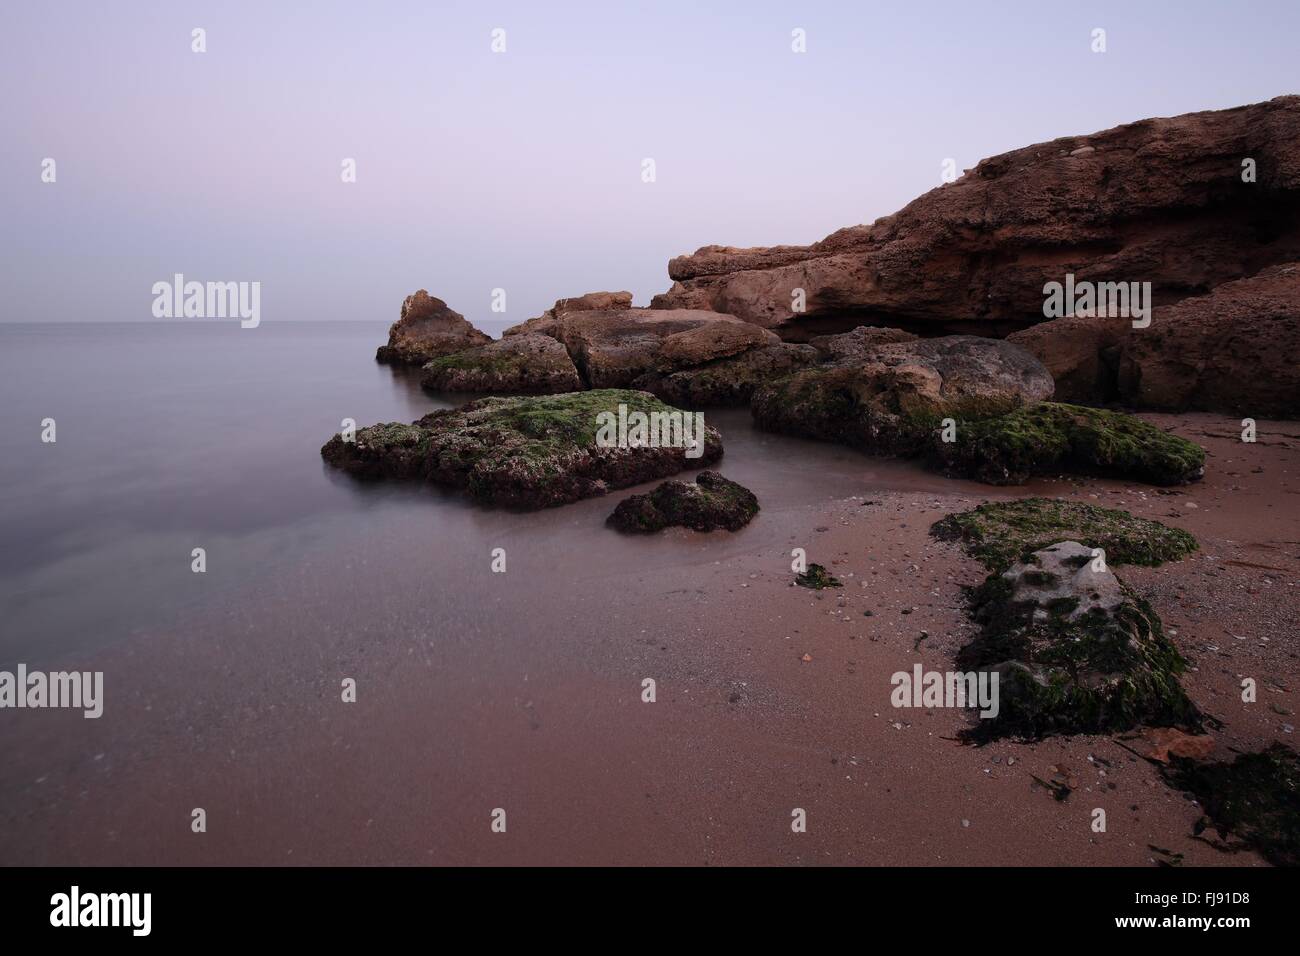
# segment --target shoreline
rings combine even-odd
[[[727,537],[669,529],[650,545],[644,571],[607,573],[595,566],[566,581],[488,574],[461,633],[413,635],[406,622],[376,622],[384,641],[325,631],[308,660],[297,646],[271,647],[228,627],[224,638],[142,635],[98,652],[89,668],[122,675],[124,662],[149,663],[118,678],[117,698],[138,709],[129,731],[100,720],[80,755],[52,766],[43,747],[69,733],[68,714],[24,714],[15,727],[26,744],[9,758],[0,857],[8,863],[367,863],[866,864],[1149,865],[1181,852],[1184,865],[1265,865],[1255,853],[1224,854],[1191,835],[1199,810],[1146,763],[1109,738],[1090,736],[964,746],[951,739],[971,718],[949,711],[890,708],[890,674],[914,666],[945,671],[972,633],[961,588],[983,580],[984,568],[928,533],[933,521],[986,500],[1041,495],[1078,498],[1186,528],[1202,542],[1196,555],[1156,569],[1121,567],[1119,574],[1151,601],[1192,666],[1182,681],[1192,699],[1224,723],[1220,743],[1245,750],[1290,737],[1299,666],[1284,625],[1296,617],[1300,522],[1283,504],[1296,486],[1300,423],[1263,422],[1250,455],[1218,415],[1140,416],[1207,445],[1213,465],[1203,481],[1176,490],[1081,479],[1040,481],[1008,490],[939,478],[913,466],[861,458],[863,469],[922,486],[764,509],[751,528]],[[790,586],[789,550],[801,546],[847,585],[820,593]],[[492,610],[509,604],[536,621],[507,636],[493,632]],[[640,487],[563,508],[575,523],[605,511]],[[358,704],[340,705],[334,675],[346,672],[358,679]],[[1258,678],[1258,703],[1240,703],[1239,675]],[[1068,781],[1075,792],[1062,802],[1033,778]],[[189,832],[189,806],[207,810],[208,834]],[[1108,833],[1091,833],[1090,810],[1107,808]],[[490,833],[489,813],[507,809],[507,834]],[[790,812],[807,810],[808,833],[791,834]],[[639,699],[645,676],[657,681],[656,703]],[[296,621],[293,607],[273,616]]]

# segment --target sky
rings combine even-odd
[[[477,323],[524,321],[563,297],[596,290],[631,290],[639,306],[669,286],[667,259],[707,244],[743,246],[812,242],[841,227],[885,216],[939,183],[944,159],[968,169],[984,157],[1059,136],[1083,134],[1146,117],[1230,107],[1300,91],[1300,4],[1293,0],[1193,0],[924,2],[532,2],[78,2],[5,0],[0,15],[0,321],[150,320],[154,284],[181,272],[187,280],[260,282],[262,320],[396,320],[403,297],[423,287]],[[1092,52],[1096,28],[1106,30],[1106,52]],[[343,182],[343,161],[355,159],[356,182]],[[206,52],[193,51],[193,29],[205,30]],[[493,30],[504,30],[505,52],[493,52]],[[55,182],[42,182],[45,159],[54,159]],[[805,31],[806,53],[792,50],[796,29]],[[496,289],[504,289],[504,314],[491,311]],[[654,182],[644,182],[644,160],[654,160]]]

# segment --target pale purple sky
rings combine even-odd
[[[666,260],[705,244],[808,243],[844,225],[872,221],[938,184],[945,156],[967,169],[983,157],[1058,136],[1085,133],[1145,117],[1232,106],[1299,91],[1300,2],[1272,2],[840,2],[633,3],[234,2],[14,2],[0,7],[0,284],[2,321],[149,320],[153,283],[181,271],[188,279],[262,282],[262,320],[395,319],[403,296],[423,286],[479,324],[523,321],[562,297],[599,289],[631,289],[639,305],[667,287]],[[493,288],[507,290],[507,314],[489,311]],[[344,157],[357,160],[357,183],[339,181]],[[1090,51],[1093,28],[1107,29],[1107,53]],[[192,28],[206,29],[207,53],[191,52]],[[794,28],[807,30],[807,53],[790,51]],[[57,161],[57,183],[40,182],[45,157]],[[507,52],[491,52],[491,30],[505,28]],[[640,181],[645,157],[656,161],[657,182]]]

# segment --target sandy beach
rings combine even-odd
[[[347,565],[364,564],[368,554],[315,556],[294,581],[267,581],[266,589],[321,588],[316,606],[272,605],[280,626],[314,633],[312,653],[267,643],[236,605],[189,633],[139,635],[104,649],[84,665],[112,674],[116,720],[95,722],[67,713],[14,713],[20,746],[8,749],[0,858],[9,862],[220,864],[235,863],[1149,865],[1181,855],[1183,865],[1261,865],[1254,853],[1225,854],[1192,834],[1199,808],[1162,780],[1156,767],[1110,737],[1086,736],[968,746],[955,737],[974,717],[954,710],[891,707],[889,675],[917,664],[944,671],[971,634],[962,588],[983,580],[984,568],[928,531],[943,515],[1012,494],[1081,498],[1187,529],[1202,549],[1180,563],[1118,571],[1152,602],[1192,667],[1183,682],[1193,700],[1224,725],[1214,736],[1223,754],[1291,739],[1299,664],[1291,640],[1300,552],[1300,515],[1295,508],[1300,423],[1260,422],[1258,443],[1243,446],[1234,423],[1210,415],[1144,416],[1207,447],[1212,465],[1204,482],[1172,491],[1102,480],[1042,480],[1014,490],[943,480],[907,464],[859,458],[870,492],[764,509],[751,527],[736,535],[670,530],[648,545],[644,571],[609,573],[556,540],[545,580],[522,553],[506,576],[485,575],[462,632],[421,637],[408,619],[401,639],[372,640],[329,625],[330,603],[346,601]],[[791,586],[790,549],[798,547],[842,580],[844,588],[815,591]],[[597,521],[622,493],[565,508],[572,524]],[[424,586],[416,567],[389,581],[393,595]],[[338,674],[358,679],[358,703],[339,704]],[[208,834],[190,833],[187,806],[208,812]],[[517,630],[501,634],[492,619],[510,607]],[[1258,702],[1241,703],[1240,681],[1258,680]],[[506,809],[507,833],[490,832],[490,813]],[[791,832],[793,809],[806,810],[807,833]],[[1107,833],[1092,832],[1091,812],[1106,809]],[[640,699],[646,676],[657,682],[656,702]],[[1073,792],[1058,801],[1049,781],[1065,782]],[[76,734],[75,753],[57,744]]]

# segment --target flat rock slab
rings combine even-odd
[[[531,510],[563,504],[667,476],[682,470],[709,465],[721,458],[723,447],[719,432],[691,413],[670,407],[647,393],[629,390],[603,389],[549,396],[484,398],[454,409],[436,411],[411,424],[389,423],[362,428],[351,442],[337,434],[321,448],[324,460],[359,478],[422,480],[465,489],[476,502]],[[610,430],[603,423],[622,418],[632,420],[639,413],[651,422],[647,438],[608,441]],[[698,442],[693,450],[685,447],[691,436]]]

